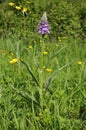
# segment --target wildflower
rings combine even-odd
[[[15,6],[16,10],[21,10],[21,7],[19,6]]]
[[[42,53],[45,55],[47,55],[49,53],[45,51],[45,52]]]
[[[24,13],[26,13],[28,10],[28,8],[23,8],[22,11]]]
[[[50,73],[52,72],[52,69],[48,68],[45,70]]]
[[[50,31],[50,30],[47,19],[46,13],[45,11],[42,17],[40,22],[39,22],[37,30],[38,32],[39,33],[43,35],[48,33],[49,35]]]
[[[9,6],[13,6],[16,5],[12,2],[9,2],[8,4]]]
[[[30,44],[29,49],[32,49],[32,46]]]
[[[81,65],[83,63],[80,61],[78,61],[78,64]]]
[[[11,59],[10,64],[14,64],[18,62],[18,59],[16,58],[12,60]]]
[[[27,16],[28,12],[28,8],[23,8],[22,11],[23,15],[26,16]]]

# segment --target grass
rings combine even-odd
[[[47,36],[44,45],[45,46],[43,49],[43,43],[42,39],[37,36],[36,40],[32,42],[29,39],[27,44],[16,36],[11,38],[3,39],[2,37],[0,40],[0,60],[1,58],[0,67],[0,129],[3,130],[45,130],[77,130],[86,129],[85,122],[86,124],[86,116],[85,118],[86,110],[86,105],[85,101],[86,97],[85,93],[86,93],[86,63],[86,43],[83,42],[83,40],[77,39],[77,40],[70,37],[61,38],[57,41],[53,40],[50,42]],[[10,61],[15,58],[18,58],[18,62],[10,65]],[[44,52],[48,52],[45,55]]]

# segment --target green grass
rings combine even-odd
[[[86,97],[85,93],[86,93],[86,64],[86,43],[79,39],[76,40],[72,38],[59,38],[58,42],[54,40],[50,43],[48,37],[46,37],[45,43],[43,43],[41,37],[32,42],[28,40],[28,44],[24,43],[24,41],[20,40],[16,37],[12,36],[14,37],[7,39],[0,39],[0,67],[0,85],[1,89],[0,106],[0,129],[3,130],[60,130],[81,130],[81,129],[85,130],[86,128],[85,124],[86,120],[85,113],[86,115],[86,105],[85,101]],[[18,58],[18,63],[12,64],[8,63],[14,58]],[[53,70],[50,72],[46,71],[47,67],[48,68]],[[42,51],[49,52],[45,56]],[[80,60],[81,64],[77,64]],[[43,49],[43,45],[44,44],[44,50]]]

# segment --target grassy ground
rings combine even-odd
[[[75,40],[71,38],[63,37],[64,38],[59,38],[58,42],[54,40],[50,42],[47,36],[45,39],[40,38],[30,44],[30,40],[27,44],[22,41],[17,38],[19,37],[14,37],[7,39],[0,39],[0,60],[1,58],[0,67],[0,123],[0,129],[3,130],[42,130],[77,130],[86,129],[85,125],[86,117],[85,118],[86,110],[86,106],[85,102],[86,94],[85,96],[86,90],[86,60],[86,43],[85,43],[79,39]],[[12,62],[16,57],[18,61]]]

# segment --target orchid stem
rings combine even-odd
[[[43,107],[43,63],[44,59],[43,55],[44,49],[44,40],[43,38],[41,45],[41,49],[40,62],[40,72],[39,76],[40,86],[40,105],[42,109]]]

